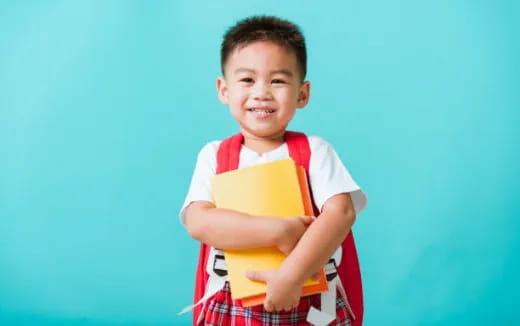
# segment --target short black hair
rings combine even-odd
[[[286,20],[273,16],[252,16],[239,21],[226,31],[221,47],[221,69],[223,75],[225,65],[231,54],[236,49],[257,41],[269,41],[281,46],[291,51],[295,54],[302,81],[305,79],[306,73],[307,56],[304,36],[298,26]]]

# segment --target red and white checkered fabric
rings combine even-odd
[[[229,325],[232,326],[269,326],[274,325],[281,326],[310,325],[306,320],[308,312],[311,306],[319,309],[321,305],[320,295],[314,295],[301,298],[299,306],[289,312],[268,312],[264,310],[262,305],[246,308],[242,307],[239,300],[232,300],[228,281],[223,288],[215,296],[207,300],[202,309],[202,317],[198,325],[217,326]],[[336,320],[328,325],[351,325],[350,316],[346,304],[338,290],[336,305]]]

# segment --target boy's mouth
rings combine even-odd
[[[268,108],[248,108],[247,111],[251,112],[266,113],[264,114],[273,113],[276,111],[274,109]]]
[[[255,118],[260,119],[266,119],[273,115],[276,110],[271,108],[265,107],[251,107],[253,108],[248,108],[246,109],[247,111],[252,113]]]

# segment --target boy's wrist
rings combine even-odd
[[[282,245],[287,231],[286,230],[287,226],[284,220],[280,218],[272,218],[273,225],[272,223],[273,229],[272,235],[273,237],[273,245],[279,247]]]
[[[278,276],[281,281],[291,286],[303,286],[304,283],[306,279],[305,279],[304,275],[299,275],[301,274],[298,268],[287,268],[287,266],[283,266],[286,264],[282,264],[278,271]]]

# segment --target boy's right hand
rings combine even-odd
[[[298,216],[294,217],[280,219],[281,223],[281,227],[277,236],[277,245],[278,249],[286,255],[289,255],[296,245],[301,237],[304,233],[309,225],[314,221],[315,217],[309,216]]]

